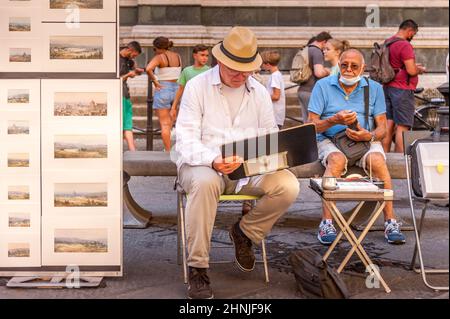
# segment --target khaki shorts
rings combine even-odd
[[[334,144],[330,139],[325,139],[322,141],[318,142],[318,147],[319,159],[324,167],[328,166],[327,165],[327,159],[330,154],[335,152],[342,153]],[[386,161],[386,156],[381,143],[377,141],[372,143],[369,151],[358,161],[357,160],[356,166],[360,167],[364,170],[367,175],[369,175],[369,171],[366,168],[366,159],[369,154],[374,153],[381,153]],[[347,172],[347,168],[348,160],[345,165],[345,169],[342,175],[345,175]]]

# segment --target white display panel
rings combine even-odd
[[[12,267],[16,268],[27,267],[41,267],[40,233],[25,234],[17,233],[15,234],[7,234],[9,235],[2,234],[2,239],[0,242],[0,265],[3,267]]]
[[[36,234],[40,233],[41,215],[40,203],[27,203],[21,204],[15,203],[17,204],[0,204],[0,232],[3,238],[9,234]]]
[[[42,84],[42,95],[43,99],[42,122],[45,127],[42,133],[42,160],[45,169],[60,170],[74,169],[97,170],[103,170],[107,168],[120,167],[122,133],[118,125],[120,125],[120,90],[116,90],[121,82],[117,80],[44,80]]]
[[[24,143],[4,142],[1,143],[0,164],[0,175],[11,175],[15,176],[26,175],[40,175],[41,168],[40,161],[40,151],[39,144],[35,142]]]
[[[0,7],[2,6],[9,9],[10,8],[23,8],[36,7],[40,7],[41,5],[41,0],[25,0],[27,1],[21,0],[0,0]]]
[[[35,112],[26,113],[21,111],[0,111],[0,143],[13,143],[25,145],[28,147],[39,146],[40,140],[40,122],[39,113]]]
[[[66,125],[83,123],[87,127],[99,127],[103,129],[108,128],[113,129],[120,117],[120,87],[120,80],[115,79],[111,80],[75,80],[66,79],[62,80],[42,80],[42,107],[43,123],[48,124],[58,123]],[[91,102],[94,102],[94,107]]]
[[[40,7],[17,7],[1,8],[0,6],[0,38],[22,39],[27,38],[39,38],[41,35],[41,30],[42,20],[40,12],[41,12]]]
[[[42,40],[37,38],[25,38],[21,39],[15,38],[0,38],[2,42],[2,48],[0,51],[0,68],[1,72],[19,73],[28,72],[42,72],[43,63]]]
[[[116,73],[117,44],[116,41],[116,24],[98,23],[80,23],[78,28],[69,28],[65,23],[47,23],[42,25],[42,50],[43,54],[42,61],[42,67],[45,72],[70,73]]]
[[[40,0],[42,4],[42,20],[45,22],[65,22],[67,21],[71,22],[75,21],[84,22],[117,22],[117,5],[116,0],[89,0],[85,1],[69,0]]]
[[[27,113],[34,111],[40,113],[40,80],[28,80],[24,79],[16,80],[9,79],[7,80],[0,80],[0,112],[9,111],[21,111]]]
[[[68,217],[79,216],[97,216],[101,215],[120,216],[121,208],[121,176],[119,170],[113,171],[106,170],[93,172],[88,170],[72,170],[71,169],[58,171],[55,170],[43,171],[42,216]]]
[[[40,176],[28,175],[14,175],[1,175],[0,192],[0,203],[3,204],[18,205],[35,203],[40,203]]]
[[[28,267],[39,267],[41,263],[41,202],[40,127],[40,80],[25,80],[0,80],[0,232],[0,267],[11,267],[15,268]]]
[[[118,3],[114,0],[0,0],[0,112],[0,272],[19,277],[23,268],[31,268],[39,274],[39,269],[48,274],[44,266],[64,266],[74,264],[83,266],[122,266],[122,155],[121,82],[116,78],[118,63]],[[90,79],[98,77],[98,80],[83,80],[84,73]],[[80,6],[66,9],[68,4]],[[121,275],[120,270],[111,275]],[[114,79],[105,80],[110,74]],[[53,78],[56,80],[45,80],[41,78]]]
[[[121,264],[121,236],[119,235],[121,231],[120,217],[77,216],[60,218],[53,216],[43,216],[43,227],[45,230],[42,237],[42,262],[43,266],[64,266],[68,265],[89,266],[116,266]]]

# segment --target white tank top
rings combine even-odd
[[[164,54],[166,56],[168,63],[169,67],[159,68],[160,67],[155,68],[155,74],[157,77],[159,81],[178,80],[181,74],[182,70],[181,62],[181,58],[179,57],[180,66],[176,67],[170,67],[170,61],[168,57]]]
[[[181,75],[182,67],[166,67],[162,68],[156,68],[155,70],[155,74],[160,81],[169,80],[178,80],[180,76]]]

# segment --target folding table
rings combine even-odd
[[[393,201],[393,192],[381,189],[374,191],[361,190],[343,191],[337,190],[331,191],[323,190],[317,181],[319,179],[311,179],[310,186],[322,199],[324,205],[328,208],[337,224],[341,230],[325,254],[322,260],[326,261],[344,235],[352,247],[338,268],[338,273],[341,273],[354,253],[356,252],[358,256],[370,273],[376,277],[384,288],[386,292],[390,294],[391,290],[382,277],[377,267],[375,266],[362,246],[362,242],[372,226],[384,209],[387,201]],[[350,225],[361,209],[365,202],[376,202],[379,204],[377,209],[372,213],[366,226],[362,231],[359,237],[354,233]],[[360,202],[347,221],[336,205],[338,201],[353,201]]]

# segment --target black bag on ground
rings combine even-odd
[[[340,277],[336,270],[332,268],[323,260],[321,255],[314,250],[309,248],[299,250],[291,254],[289,258],[289,262],[292,267],[296,281],[298,290],[305,296],[309,298],[341,299],[345,299],[349,298],[349,294],[346,285]]]
[[[348,165],[352,166],[366,154],[370,149],[370,142],[358,142],[351,139],[346,135],[346,131],[345,130],[338,133],[333,137],[332,141],[336,146],[346,157],[348,161]],[[370,105],[369,107],[370,100],[369,81],[366,77],[365,79],[368,85],[364,87],[364,99],[365,109],[364,113],[367,129],[371,130],[370,129],[369,124],[369,119]]]

